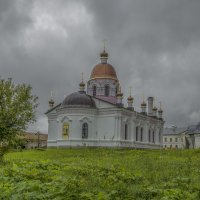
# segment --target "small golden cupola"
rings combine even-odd
[[[142,114],[146,114],[148,112],[146,110],[147,106],[146,102],[144,100],[144,94],[143,96],[141,106]]]
[[[163,119],[163,115],[162,117],[163,113],[162,106],[161,105],[161,101],[160,103],[160,107],[158,111],[158,119],[162,120]]]
[[[133,110],[134,110],[133,105],[134,98],[132,97],[131,92],[132,87],[130,87],[130,93],[128,99],[127,97],[128,109]]]
[[[48,103],[49,103],[49,107],[50,109],[53,108],[55,103],[53,99],[53,92],[51,90],[51,97]]]
[[[105,47],[104,50],[100,53],[100,57],[101,63],[107,63],[108,55],[109,54],[105,51]]]
[[[123,98],[123,93],[121,91],[121,86],[119,85],[116,97],[117,97],[117,103],[115,103],[119,106],[123,106],[122,102]]]
[[[156,106],[154,104],[153,110],[152,108],[153,112],[153,117],[157,117],[157,110],[158,110]]]
[[[81,82],[79,84],[79,90],[80,92],[84,92],[85,90],[85,84],[83,80],[83,72],[81,75]]]

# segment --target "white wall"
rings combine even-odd
[[[110,104],[100,100],[96,99],[95,102],[98,108],[97,109],[81,108],[64,108],[57,111],[57,117],[52,118],[51,114],[48,114],[49,120],[49,130],[48,145],[51,146],[62,145],[66,146],[75,145],[100,145],[106,145],[111,146],[115,145],[138,147],[140,146],[146,148],[147,148],[149,144],[149,148],[159,148],[162,142],[159,142],[158,138],[158,134],[160,130],[163,126],[163,122],[159,120],[147,117],[125,109],[118,108]],[[82,139],[82,124],[86,122],[89,126],[88,133],[88,139]],[[66,121],[69,125],[69,136],[67,139],[63,138],[62,131],[63,125]],[[153,143],[148,141],[148,133],[149,129],[154,130],[155,134],[155,142]],[[136,142],[136,126],[140,127],[139,128],[139,140]],[[127,139],[125,141],[125,124],[128,124]],[[142,127],[143,129],[143,138],[140,142],[140,133]]]

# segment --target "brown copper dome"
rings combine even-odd
[[[107,63],[100,63],[96,65],[93,69],[90,77],[91,79],[100,78],[109,78],[117,80],[117,77],[116,72],[113,66]]]

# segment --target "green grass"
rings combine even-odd
[[[182,150],[178,151],[162,150],[139,150],[117,149],[90,149],[84,148],[82,149],[49,149],[46,151],[29,151],[10,153],[6,155],[4,164],[0,166],[0,199],[58,199],[56,200],[65,199],[96,199],[100,200],[107,199],[142,199],[146,200],[151,199],[166,200],[170,199],[179,200],[177,199],[186,200],[200,200],[200,150]]]

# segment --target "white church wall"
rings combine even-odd
[[[97,99],[96,101],[99,106],[98,110],[93,109],[81,108],[72,108],[64,110],[60,110],[58,113],[58,118],[53,120],[53,123],[49,118],[49,135],[48,146],[56,146],[60,147],[69,146],[100,146],[119,147],[142,148],[161,148],[159,141],[158,132],[161,126],[159,121],[155,119],[147,119],[147,117],[138,115],[134,112],[114,107],[115,108],[109,107],[113,105]],[[88,123],[88,139],[82,139],[82,123]],[[63,123],[66,122],[69,124],[69,137],[64,139],[62,133],[63,131]],[[151,140],[149,143],[148,134],[149,129],[151,129]],[[136,129],[137,125],[139,133],[138,136],[138,141],[136,141]],[[125,126],[127,123],[127,136],[125,139]],[[152,140],[152,133],[154,130],[154,142],[153,144]],[[143,130],[142,142],[141,139],[141,127]]]
[[[48,140],[52,140],[53,141],[57,139],[58,135],[57,126],[57,122],[56,118],[52,119],[48,119]]]
[[[200,148],[200,134],[198,133],[196,134],[195,135],[195,148]]]
[[[95,124],[96,122],[94,118],[94,115],[84,113],[86,114],[80,113],[75,113],[71,112],[73,113],[64,114],[60,116],[59,117],[59,135],[58,139],[60,140],[63,139],[62,132],[63,123],[66,122],[69,124],[69,137],[64,140],[82,139],[82,127],[83,123],[87,123],[88,125],[88,139],[94,138],[95,136],[96,131]]]
[[[108,139],[112,140],[117,139],[115,131],[115,116],[113,115],[108,116],[104,115],[102,115],[97,117],[97,139],[106,139],[104,140]]]

